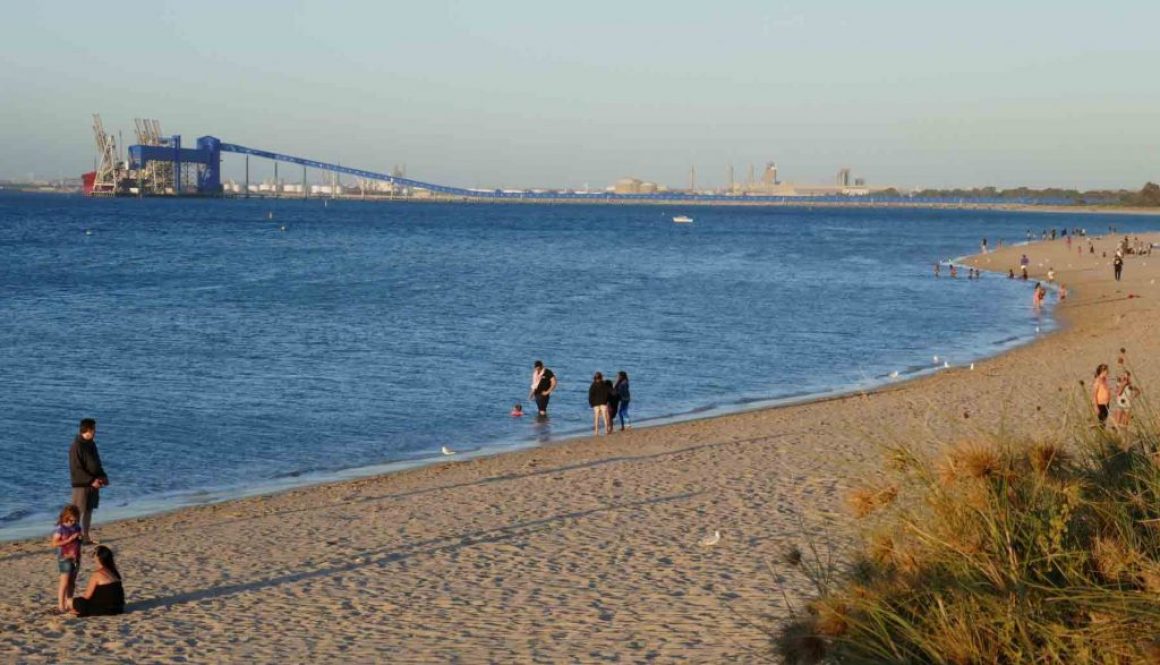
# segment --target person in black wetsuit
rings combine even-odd
[[[112,550],[105,546],[97,546],[94,551],[93,558],[96,568],[89,581],[85,594],[71,599],[69,605],[70,610],[77,616],[94,616],[123,614],[125,607],[125,600],[121,576],[117,568]]]

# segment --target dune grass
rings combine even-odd
[[[1135,421],[1128,430],[1113,432],[1095,427],[1084,410],[1061,435],[1042,441],[1000,436],[959,442],[935,457],[925,457],[908,445],[890,446],[885,479],[854,491],[847,499],[851,512],[868,523],[863,548],[847,568],[834,575],[811,548],[793,550],[785,559],[814,582],[819,594],[775,635],[775,648],[786,663],[945,663],[954,665],[1004,663],[1160,663],[1160,456],[1160,426],[1138,403],[1133,410]]]

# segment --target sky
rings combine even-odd
[[[165,134],[181,134],[188,144],[203,134],[248,146],[382,172],[404,163],[411,178],[467,187],[604,187],[625,176],[683,187],[695,165],[699,187],[725,184],[730,163],[738,179],[774,160],[785,182],[827,184],[843,166],[871,184],[904,187],[1013,186],[1139,189],[1147,180],[1160,181],[1160,38],[1160,2],[1105,0],[1101,3],[977,0],[971,3],[891,0],[800,2],[742,0],[705,3],[594,0],[574,3],[514,0],[485,2],[225,1],[86,4],[1,1],[0,26],[0,178],[75,176],[93,165],[92,112],[131,142],[134,117],[158,118]],[[269,176],[270,164],[252,162],[251,179]],[[241,157],[229,156],[225,175],[239,177]]]

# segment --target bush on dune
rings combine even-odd
[[[892,483],[856,490],[848,500],[854,515],[875,521],[863,549],[847,570],[832,578],[800,557],[789,559],[816,583],[821,594],[775,637],[776,648],[786,663],[1105,663],[1160,662],[1160,462],[1157,457],[1160,428],[1152,419],[1117,434],[1078,424],[1066,440],[1032,441],[1003,438],[962,442],[935,459],[927,459],[905,445],[891,449]]]

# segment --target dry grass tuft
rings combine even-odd
[[[891,505],[878,517],[861,553],[845,573],[814,581],[819,595],[808,607],[809,613],[783,629],[776,645],[786,663],[932,663],[971,664],[1040,662],[1085,665],[1160,662],[1160,596],[1160,472],[1155,451],[1160,449],[1160,421],[1134,410],[1135,427],[1132,446],[1087,425],[1087,418],[1068,419],[1076,428],[1057,440],[1026,442],[996,437],[994,442],[966,441],[953,446],[937,461],[922,460],[900,444],[888,459],[898,483],[861,488],[847,497],[852,511],[861,518]],[[797,565],[806,576],[821,574],[822,567]],[[899,503],[900,493],[912,499]]]

